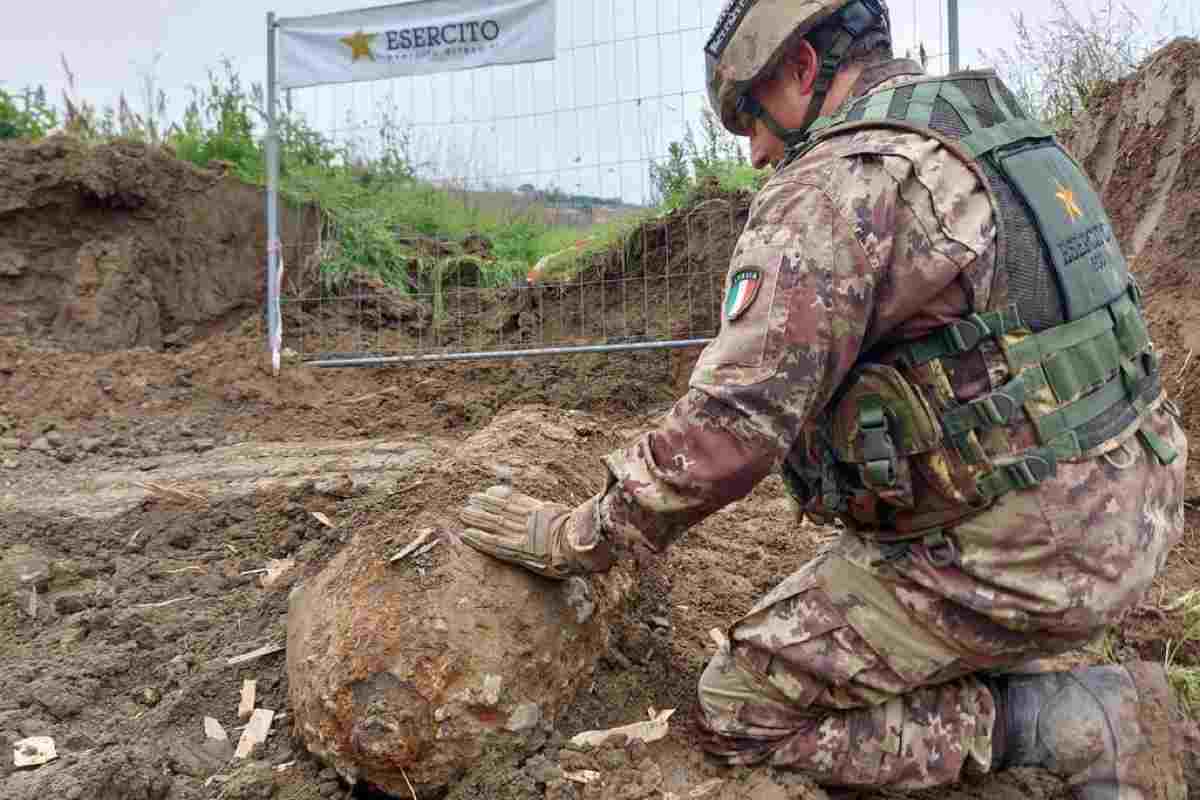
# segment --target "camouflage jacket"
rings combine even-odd
[[[725,287],[746,269],[762,276],[736,319],[724,318],[718,338],[705,349],[690,379],[690,390],[655,429],[605,459],[610,481],[599,503],[603,527],[660,550],[682,531],[749,492],[790,454],[805,426],[822,411],[864,353],[920,337],[987,304],[996,262],[996,224],[989,193],[974,171],[937,141],[911,132],[868,128],[832,138],[778,171],[753,201],[748,221],[735,249]],[[899,60],[865,71],[847,102],[911,78],[921,68]],[[988,389],[986,372],[961,379],[983,381],[971,394]]]

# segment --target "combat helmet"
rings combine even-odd
[[[818,116],[834,77],[853,42],[866,31],[878,28],[890,33],[890,23],[885,0],[729,0],[718,19],[706,46],[706,80],[711,106],[727,130],[736,135],[747,136],[752,131],[755,118],[759,119],[788,145],[798,144],[804,140],[808,128]],[[785,55],[786,44],[828,23],[835,25],[835,36],[823,56],[808,117],[800,129],[785,129],[748,93],[755,82],[770,75]]]

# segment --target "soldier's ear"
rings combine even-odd
[[[780,76],[794,82],[801,94],[811,94],[818,75],[821,61],[812,44],[805,38],[801,38],[788,48],[787,54],[779,70]]]

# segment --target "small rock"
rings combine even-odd
[[[38,702],[51,716],[60,721],[76,716],[89,705],[89,701],[83,697],[70,691],[55,689],[37,697]]]
[[[349,475],[344,474],[335,478],[318,481],[315,486],[315,491],[321,494],[342,498],[349,498],[354,496],[355,490],[355,486],[354,482]]]
[[[341,788],[340,783],[336,780],[322,782],[318,787],[318,793],[323,797],[332,797],[338,794]]]
[[[27,259],[24,254],[9,248],[5,248],[0,253],[0,276],[7,277],[19,277],[25,273],[27,263]]]
[[[35,439],[29,444],[28,449],[38,452],[49,452],[53,449],[46,436],[42,436]]]
[[[175,741],[169,748],[168,759],[171,767],[176,773],[202,779],[219,772],[234,755],[234,748],[229,742],[212,739],[207,739],[199,743],[188,740]]]
[[[55,457],[62,463],[70,463],[74,461],[76,457],[75,451],[65,448],[59,450],[55,453]]]
[[[580,576],[573,576],[563,583],[562,589],[567,605],[575,611],[576,620],[577,624],[584,624],[591,618],[595,611],[595,603],[592,595],[591,584]]]
[[[172,658],[168,664],[167,668],[169,673],[177,678],[187,674],[190,670],[190,657],[185,654],[180,654]]]
[[[88,437],[80,440],[80,448],[87,453],[96,453],[103,445],[103,440],[95,437]]]
[[[44,435],[44,438],[51,447],[56,448],[62,447],[65,443],[65,438],[62,433],[56,430],[51,430]]]
[[[9,459],[2,462],[3,468],[10,470],[18,469],[21,465],[19,461],[15,459]]]
[[[215,448],[217,443],[211,438],[197,438],[192,443],[192,447],[197,453],[206,452]]]
[[[322,782],[326,782],[332,780],[336,781],[338,778],[338,773],[333,767],[326,767],[321,769],[317,777]]]
[[[523,732],[531,730],[537,726],[541,719],[541,709],[536,703],[528,702],[519,705],[514,709],[505,725],[505,729],[514,732]]]
[[[671,628],[672,626],[670,619],[663,616],[652,616],[648,619],[652,624],[660,628],[667,629]]]
[[[64,616],[85,610],[87,606],[87,596],[80,594],[66,594],[55,597],[53,601],[53,608],[58,615]]]
[[[145,687],[139,694],[137,698],[143,705],[150,707],[156,706],[161,701],[161,693],[157,688],[151,687]]]
[[[50,560],[27,544],[21,543],[0,551],[0,597],[13,593],[27,593],[31,587],[45,592],[50,580]]]
[[[488,674],[484,676],[481,697],[484,705],[493,709],[499,702],[503,681],[502,677],[498,675]]]

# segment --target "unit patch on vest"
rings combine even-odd
[[[1083,216],[1083,212],[1077,203],[1074,196],[1074,192],[1064,186],[1060,183],[1056,183],[1057,190],[1056,195],[1057,198],[1063,206],[1066,213],[1072,223],[1078,218]]]
[[[739,271],[733,276],[725,303],[725,316],[727,321],[733,322],[743,315],[750,307],[756,299],[762,284],[762,272],[754,269],[746,269]]]

